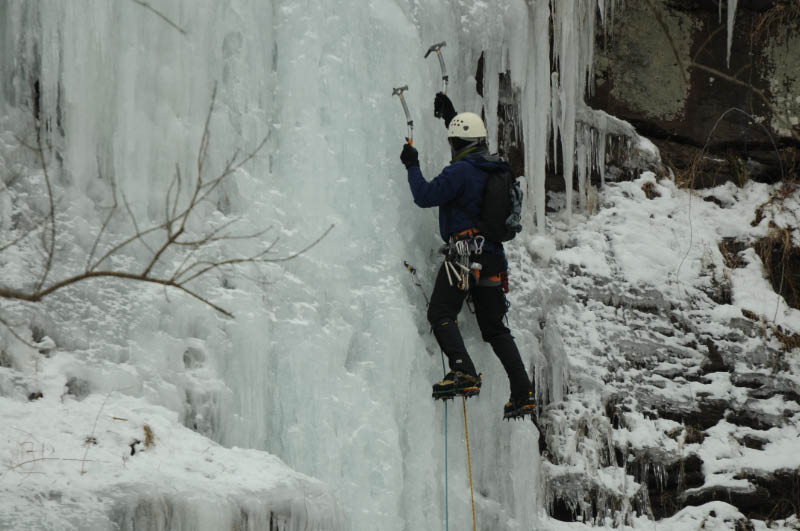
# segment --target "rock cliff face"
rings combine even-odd
[[[778,307],[798,307],[800,251],[795,247],[797,188],[789,182],[799,177],[800,137],[800,1],[739,1],[729,47],[726,3],[713,0],[645,0],[626,3],[597,39],[594,93],[586,99],[590,107],[626,121],[660,148],[663,165],[659,177],[673,176],[673,180],[614,184],[602,196],[600,213],[565,230],[554,228],[558,249],[539,279],[548,298],[559,302],[542,322],[543,357],[536,371],[550,372],[548,350],[564,349],[572,360],[565,399],[543,406],[540,420],[548,439],[548,510],[557,519],[606,522],[611,514],[619,525],[631,514],[647,514],[659,521],[691,506],[710,507],[709,502],[720,499],[738,508],[738,516],[725,522],[724,528],[753,529],[751,520],[798,522],[800,469],[794,455],[800,447],[797,426],[800,415],[799,334],[791,325],[782,324]],[[706,246],[689,287],[680,280],[682,265],[666,269],[667,283],[631,278],[625,274],[626,251],[612,220],[617,214],[620,227],[637,223],[625,215],[642,210],[651,220],[641,227],[646,232],[672,226],[672,248]],[[524,168],[521,129],[516,122],[518,98],[501,74],[499,146],[517,168]],[[606,141],[606,175],[617,181],[640,173],[630,135],[621,128],[598,137]],[[691,241],[691,218],[698,217],[717,231],[701,244]],[[745,302],[753,289],[784,297],[770,309]],[[569,257],[586,254],[579,249],[601,250],[602,271]],[[563,181],[550,161],[548,192],[563,192]],[[620,210],[641,192],[650,203]],[[745,275],[763,276],[772,283],[751,287]],[[702,526],[709,526],[716,510],[707,510]],[[675,223],[675,217],[686,215],[688,202],[688,226]],[[760,189],[751,181],[783,184]],[[555,205],[563,194],[550,195],[548,207]],[[589,316],[576,331],[573,318]],[[708,189],[686,195],[680,188]],[[680,204],[661,203],[663,194]]]
[[[561,399],[547,403],[547,389],[539,389],[541,411],[539,420],[547,442],[545,474],[549,512],[555,519],[618,525],[634,522],[636,515],[675,522],[699,510],[706,529],[753,529],[753,522],[782,521],[777,528],[790,528],[796,522],[800,479],[799,441],[800,397],[799,313],[773,294],[762,274],[762,261],[748,244],[758,240],[776,220],[763,218],[753,226],[759,206],[769,202],[795,212],[797,199],[780,200],[781,187],[750,182],[740,189],[731,183],[694,194],[650,174],[630,182],[611,183],[602,194],[599,212],[566,228],[555,228],[554,237],[560,242],[550,261],[530,271],[547,312],[540,317],[542,358],[537,360],[537,385],[546,387],[554,379],[552,361],[566,352],[565,391]],[[736,508],[732,517],[712,523],[718,500]],[[747,221],[739,226],[729,220],[741,218]]]
[[[695,186],[707,186],[726,181],[740,182],[748,178],[771,182],[796,174],[796,162],[800,138],[800,3],[793,1],[739,1],[728,49],[726,3],[709,0],[653,0],[627,3],[598,44],[596,67],[596,91],[588,103],[634,124],[639,132],[652,139],[661,150],[664,162],[679,172],[693,172]],[[713,158],[698,166],[695,159],[706,144]],[[778,162],[773,142],[780,148],[784,168]]]

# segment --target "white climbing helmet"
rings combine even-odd
[[[482,119],[476,114],[469,112],[465,112],[456,115],[451,121],[448,128],[448,138],[455,138],[470,139],[483,138],[487,137],[487,131]]]

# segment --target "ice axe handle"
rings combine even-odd
[[[446,94],[449,77],[447,73],[446,68],[444,61],[443,56],[440,50],[437,50],[437,54],[440,65],[442,72],[442,79],[444,83],[444,88],[443,93]]]
[[[408,107],[403,94],[404,91],[408,90],[408,85],[402,87],[394,88],[392,95],[397,95],[400,100],[407,120],[407,124],[409,129],[409,135],[406,139],[409,144],[413,146],[413,121],[410,114]]]
[[[407,124],[410,125],[413,123],[410,114],[407,104],[403,95],[399,93],[399,96],[405,115],[407,119]]]
[[[446,41],[442,41],[429,47],[429,48],[424,56],[426,59],[431,52],[436,52],[442,72],[443,88],[443,93],[446,94],[449,77],[447,73],[441,49],[446,46]]]

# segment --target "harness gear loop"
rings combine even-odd
[[[486,240],[484,236],[480,235],[476,229],[471,228],[452,235],[449,242],[441,247],[440,251],[445,255],[445,268],[450,286],[455,286],[464,291],[469,289],[471,275],[477,282],[481,282],[481,276],[482,264],[472,260],[472,255],[481,255]],[[480,285],[494,285],[481,283]]]

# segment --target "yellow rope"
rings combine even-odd
[[[462,395],[463,408],[465,428],[466,446],[467,452],[469,476],[471,500],[472,504],[473,530],[477,531],[477,527],[475,509],[473,489],[470,448],[467,418],[466,397]]]

